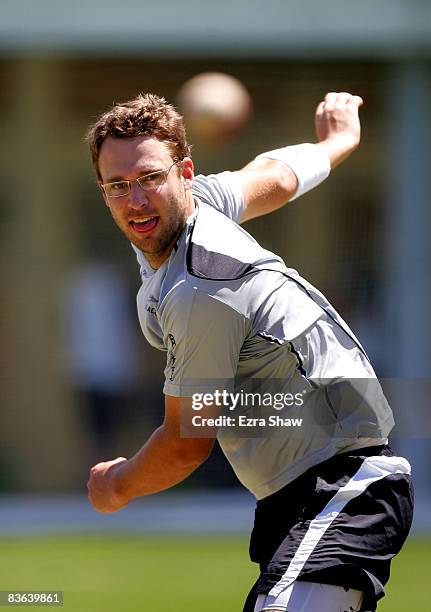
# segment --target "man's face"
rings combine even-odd
[[[132,181],[130,191],[127,195],[116,197],[107,197],[104,192],[104,199],[117,225],[129,240],[145,254],[151,266],[156,269],[166,260],[194,207],[193,199],[191,195],[191,187],[193,176],[193,164],[189,158],[183,159],[181,164],[173,165],[163,183],[156,189],[146,191],[134,180],[147,174],[169,168],[175,161],[166,143],[153,138],[140,136],[135,138],[119,138],[108,137],[102,145],[99,158],[99,169],[102,184],[127,180]]]

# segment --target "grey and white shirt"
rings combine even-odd
[[[296,431],[284,427],[266,428],[262,435],[247,435],[221,429],[218,435],[219,443],[241,482],[259,499],[275,492],[315,465],[338,453],[385,442],[393,423],[392,414],[364,350],[350,329],[321,293],[292,269],[287,268],[280,257],[262,248],[243,228],[236,224],[243,210],[242,193],[231,172],[216,175],[195,177],[193,189],[196,207],[169,259],[156,271],[152,270],[142,253],[134,247],[140,264],[142,283],[137,299],[139,318],[144,335],[153,346],[167,352],[164,394],[180,397],[190,397],[196,393],[214,393],[215,389],[237,392],[243,389],[282,393],[302,394],[303,401],[299,410],[304,424]],[[282,418],[292,416],[292,407],[286,406],[276,412]]]

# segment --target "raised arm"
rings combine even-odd
[[[267,214],[281,207],[288,201],[304,193],[324,180],[331,169],[335,168],[347,158],[356,148],[360,141],[359,107],[364,103],[361,98],[345,92],[338,93],[332,92],[327,94],[317,107],[315,115],[315,124],[317,144],[298,145],[262,154],[235,174],[242,188],[244,200],[244,212],[240,220],[241,223],[250,219]]]

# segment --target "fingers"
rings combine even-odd
[[[355,95],[352,95],[347,101],[347,103],[354,104],[358,106],[358,107],[363,105],[364,103],[363,99],[359,96]]]
[[[334,108],[336,104],[338,95],[342,95],[335,92],[331,92],[326,94],[325,98],[323,103],[326,110],[330,110]]]
[[[321,114],[323,111],[326,103],[325,101],[321,101],[318,105],[316,111],[317,114]]]
[[[346,92],[328,92],[324,98],[317,107],[315,115],[315,124],[316,134],[318,142],[331,141],[337,140],[337,154],[331,162],[333,168],[348,155],[357,147],[360,141],[360,135],[361,129],[359,115],[359,109],[363,102],[362,97]]]
[[[317,111],[321,112],[324,110],[329,111],[333,110],[337,108],[343,108],[347,105],[352,105],[358,107],[363,105],[363,99],[359,96],[351,94],[347,92],[330,92],[326,94],[324,99],[318,106]]]

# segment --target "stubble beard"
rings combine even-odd
[[[185,202],[181,205],[175,197],[171,196],[167,201],[166,209],[170,212],[167,218],[159,217],[159,224],[163,224],[163,231],[156,237],[149,237],[140,244],[138,240],[132,240],[136,247],[142,251],[153,268],[158,268],[169,256],[177,240],[185,227],[187,216]]]

